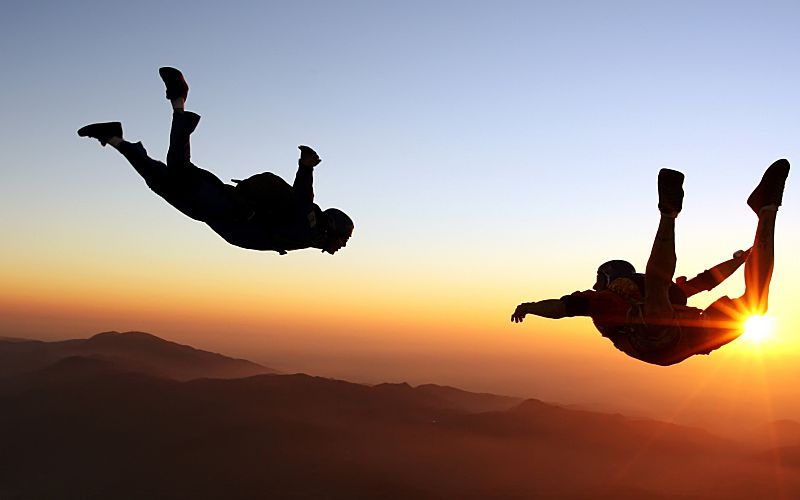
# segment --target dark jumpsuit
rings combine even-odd
[[[205,223],[229,243],[244,248],[256,250],[272,250],[283,254],[290,250],[320,246],[324,240],[323,217],[321,210],[313,201],[313,167],[299,166],[293,186],[293,202],[279,214],[267,213],[238,194],[234,186],[224,183],[213,174],[192,164],[190,160],[190,137],[201,117],[191,112],[175,113],[173,116],[166,164],[150,158],[141,143],[122,142],[117,148],[144,179],[147,185],[157,194],[188,217]]]

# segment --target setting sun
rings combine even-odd
[[[753,315],[748,318],[745,323],[742,338],[754,343],[761,343],[767,341],[772,337],[773,329],[773,319],[767,316]]]

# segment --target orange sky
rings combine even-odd
[[[466,276],[444,269],[425,269],[435,280],[411,274],[402,276],[377,265],[362,275],[353,271],[354,262],[346,256],[321,277],[306,274],[300,281],[295,273],[306,263],[270,256],[261,262],[265,269],[243,272],[259,254],[243,253],[233,260],[221,255],[212,265],[196,268],[191,260],[159,272],[138,267],[117,267],[76,260],[68,268],[52,265],[14,269],[4,260],[4,276],[11,279],[0,293],[1,335],[53,339],[86,337],[104,330],[144,330],[177,342],[256,361],[285,371],[300,371],[366,382],[401,381],[448,384],[472,390],[534,397],[565,404],[577,403],[610,410],[709,424],[709,416],[726,408],[738,417],[724,426],[736,427],[738,421],[763,421],[800,411],[800,395],[793,382],[799,374],[795,362],[800,346],[793,335],[799,323],[783,278],[777,279],[771,304],[776,324],[773,340],[756,346],[741,339],[709,356],[696,357],[672,368],[653,367],[626,357],[595,331],[587,317],[556,321],[530,317],[521,325],[510,324],[509,315],[518,301],[538,298],[535,291],[521,294],[517,280],[491,279],[479,272]],[[542,280],[542,298],[554,293],[558,286],[553,278]],[[341,288],[325,286],[341,281]],[[80,276],[91,269],[91,277]]]

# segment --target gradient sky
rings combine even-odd
[[[0,72],[2,179],[0,186],[0,335],[53,339],[85,337],[104,330],[144,330],[175,341],[258,361],[273,367],[371,382],[445,383],[472,389],[687,418],[693,408],[712,407],[730,416],[787,417],[800,413],[798,311],[800,185],[791,173],[778,221],[771,313],[777,324],[775,339],[760,348],[740,341],[716,353],[665,369],[630,360],[598,335],[587,318],[557,321],[529,318],[520,326],[508,320],[518,302],[554,297],[591,286],[598,263],[623,257],[643,269],[658,219],[655,182],[658,169],[667,166],[687,174],[685,209],[678,221],[678,274],[693,275],[751,245],[756,219],[744,202],[766,166],[778,158],[798,159],[800,7],[796,2],[458,2],[454,1],[230,2],[40,2],[6,4],[0,24],[4,68]],[[98,121],[121,120],[127,140],[141,140],[153,157],[164,158],[171,114],[156,68],[166,65],[182,68],[191,86],[187,108],[204,116],[193,138],[193,161],[227,181],[269,169],[291,180],[300,144],[312,145],[324,159],[314,178],[318,205],[340,207],[352,215],[357,229],[348,247],[333,257],[310,249],[283,256],[231,247],[203,224],[189,220],[151,192],[119,153],[75,134],[79,126]],[[698,296],[692,304],[703,308],[721,294],[739,295],[744,288],[741,271],[713,293]]]

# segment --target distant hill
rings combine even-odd
[[[4,336],[0,336],[0,342],[25,342],[31,340],[29,339],[25,339],[21,338]]]
[[[104,332],[87,339],[79,339],[55,342],[48,342],[16,339],[12,340],[0,340],[0,378],[41,369],[68,357],[90,357],[111,362],[120,369],[180,380],[188,380],[196,378],[237,378],[268,373],[278,373],[273,369],[245,360],[235,359],[168,341],[147,333],[139,332]]]
[[[784,446],[769,451],[762,454],[762,459],[770,461],[777,462],[784,466],[791,467],[800,470],[800,445],[795,445],[793,446]]]
[[[800,492],[800,469],[780,464],[749,449],[698,429],[604,413],[574,410],[538,401],[469,393],[450,387],[397,384],[364,385],[306,375],[260,375],[236,379],[206,378],[181,381],[130,370],[113,357],[67,356],[44,368],[0,379],[0,498],[229,499],[273,498],[302,499],[524,499],[529,498],[706,499],[796,498]],[[102,343],[115,341],[117,334],[101,338]],[[130,349],[141,348],[135,336]],[[796,455],[794,448],[785,450],[787,457]]]
[[[775,448],[791,446],[800,446],[800,422],[787,419],[781,419],[755,426],[749,427],[743,427],[731,438],[760,448]]]
[[[432,384],[426,384],[414,387],[406,383],[395,384],[385,383],[374,386],[377,392],[389,395],[396,400],[408,399],[418,402],[426,401],[431,407],[452,409],[469,413],[503,410],[507,410],[523,402],[522,398],[503,396],[485,393],[474,393],[451,387]]]
[[[769,424],[763,426],[760,430],[762,434],[762,442],[766,442],[773,441],[781,444],[785,446],[792,445],[800,446],[800,422],[785,419],[773,421]]]

